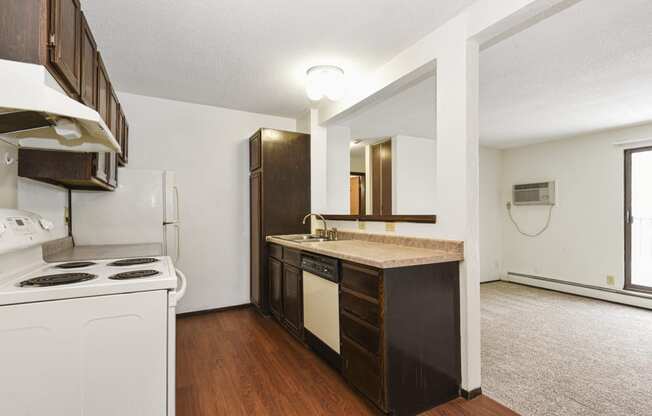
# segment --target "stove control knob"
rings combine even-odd
[[[49,231],[53,229],[54,228],[54,224],[50,221],[42,218],[40,220],[39,218],[39,223],[44,230]]]

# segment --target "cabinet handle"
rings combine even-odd
[[[56,47],[56,38],[55,34],[50,34],[48,41],[48,46],[51,47]]]

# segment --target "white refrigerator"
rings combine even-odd
[[[122,168],[119,171],[118,186],[114,192],[96,192],[76,191],[72,193],[71,200],[72,232],[76,245],[98,245],[158,243],[162,245],[163,255],[171,256],[176,263],[180,255],[179,192],[173,171],[145,170]]]

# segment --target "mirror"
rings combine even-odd
[[[401,135],[391,137],[364,139],[355,139],[350,142],[349,203],[349,215],[371,215],[378,216],[416,214],[430,214],[435,211],[436,161],[436,141],[432,139]]]
[[[326,173],[327,211],[333,219],[362,219],[366,221],[380,221],[435,222],[436,206],[437,157],[435,72],[433,67],[417,77],[369,102],[327,126]]]

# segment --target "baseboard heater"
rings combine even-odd
[[[605,292],[614,294],[627,296],[644,299],[652,301],[652,295],[639,294],[634,292],[622,290],[606,288],[602,287],[557,279],[533,275],[511,272],[507,272],[507,276],[514,276],[538,280],[546,282],[571,286]]]

